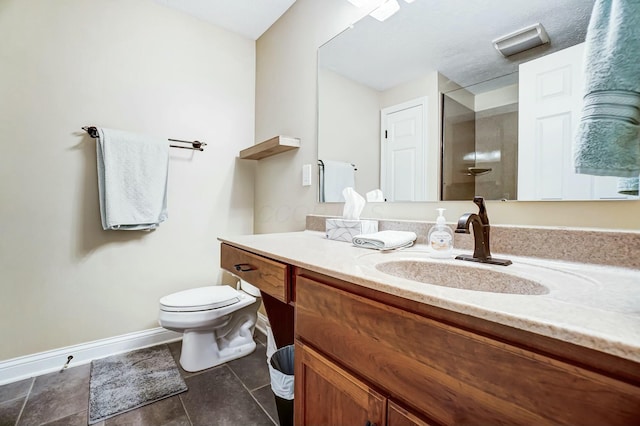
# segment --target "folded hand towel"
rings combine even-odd
[[[158,227],[160,223],[167,219],[167,200],[168,154],[169,145],[167,141],[146,136],[112,129],[98,128],[99,138],[97,142],[97,167],[101,217],[103,230],[149,230]]]
[[[385,202],[384,197],[382,191],[379,189],[374,189],[374,190],[367,192],[366,195],[367,202]]]
[[[637,176],[633,178],[622,178],[618,179],[617,188],[617,192],[621,194],[628,195],[635,195],[635,196],[639,195],[640,180]]]
[[[353,165],[347,162],[333,161],[324,161],[323,185],[324,197],[322,201],[327,202],[345,202],[342,192],[347,187],[355,188],[355,171]]]
[[[414,232],[386,230],[369,234],[362,234],[354,236],[352,241],[355,246],[380,250],[389,250],[399,248],[412,246],[417,237]]]
[[[640,7],[640,1],[618,0],[596,0],[587,33],[585,47],[585,95],[581,119],[578,128],[574,145],[574,164],[577,173],[593,175],[628,177],[637,177],[640,172],[640,77]]]

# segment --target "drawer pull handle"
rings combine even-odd
[[[376,424],[371,422],[372,421],[367,420],[367,423],[366,421],[365,426],[376,426]]]
[[[239,272],[246,272],[254,270],[258,269],[257,268],[249,264],[243,263],[242,264],[238,264],[234,265],[235,270]]]

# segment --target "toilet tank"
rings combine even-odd
[[[261,297],[260,290],[256,287],[249,283],[241,279],[240,282],[240,289],[252,296],[257,297]]]

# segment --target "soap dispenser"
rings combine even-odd
[[[452,229],[446,225],[446,220],[443,214],[445,210],[444,208],[438,208],[439,215],[436,220],[436,224],[431,228],[428,234],[428,238],[429,250],[431,257],[438,258],[449,258],[452,256],[453,248],[453,241],[454,235]]]

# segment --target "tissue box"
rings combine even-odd
[[[378,221],[372,220],[349,220],[336,218],[338,219],[326,219],[326,238],[334,240],[343,241],[351,243],[354,236],[361,234],[373,233],[378,231]]]

